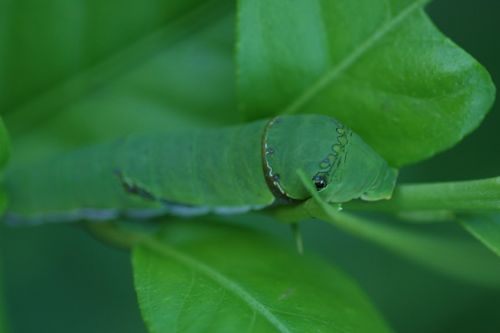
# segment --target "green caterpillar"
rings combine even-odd
[[[397,178],[397,171],[392,168],[357,135],[333,118],[317,115],[279,116],[277,118],[232,127],[176,133],[133,136],[113,142],[77,150],[38,164],[11,170],[6,174],[6,187],[10,202],[6,217],[11,223],[35,223],[114,219],[120,216],[143,218],[164,214],[191,216],[208,213],[229,214],[264,208],[274,204],[291,204],[308,199],[310,194],[296,173],[300,169],[309,177],[323,199],[331,203],[341,203],[354,199],[377,200],[390,198]]]

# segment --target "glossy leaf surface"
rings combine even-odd
[[[336,270],[310,258],[304,258],[275,244],[275,242],[249,230],[204,222],[198,224],[183,221],[170,224],[163,230],[161,240],[147,241],[141,246],[136,248],[133,256],[135,283],[143,316],[151,332],[309,332],[370,332],[388,332],[387,328],[366,298],[350,279]]]
[[[243,110],[252,118],[281,114],[306,113],[320,113],[332,115],[351,127],[392,164],[398,166],[424,159],[457,143],[466,134],[476,128],[493,102],[494,87],[488,74],[479,63],[438,31],[423,10],[426,0],[299,0],[291,4],[278,0],[239,0],[238,66],[239,70],[239,93]]]

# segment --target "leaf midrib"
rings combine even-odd
[[[360,58],[379,42],[380,40],[396,27],[415,11],[422,8],[426,3],[432,0],[418,0],[413,3],[402,10],[395,16],[382,25],[367,39],[357,47],[340,62],[329,70],[314,83],[305,90],[289,104],[284,108],[281,114],[293,114],[298,112],[306,104],[354,64]]]
[[[154,252],[170,259],[172,259],[185,266],[193,270],[203,274],[207,277],[211,279],[225,289],[232,293],[249,306],[249,308],[257,312],[281,333],[292,333],[268,308],[236,282],[232,280],[214,268],[207,265],[201,262],[189,255],[176,250],[169,246],[152,238],[147,238],[141,245]]]

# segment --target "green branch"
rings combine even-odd
[[[476,212],[480,211],[485,212],[500,211],[500,177],[478,180],[453,182],[418,184],[404,184],[396,187],[392,200],[373,202],[363,202],[359,201],[343,204],[344,209],[389,212],[427,212],[432,211],[439,212],[450,211],[459,213]]]

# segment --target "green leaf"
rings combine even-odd
[[[194,7],[174,21],[166,20],[161,27],[151,33],[143,34],[137,42],[126,44],[115,54],[99,62],[93,67],[75,72],[72,76],[49,88],[43,95],[31,94],[26,103],[7,113],[6,122],[13,133],[16,163],[34,160],[79,146],[123,136],[131,133],[168,130],[238,122],[240,117],[236,111],[233,52],[234,34],[234,18],[231,11],[234,7],[225,0],[215,0]]]
[[[439,32],[422,9],[427,0],[301,0],[290,2],[275,0],[240,0],[238,46],[239,92],[243,110],[252,118],[277,114],[318,113],[333,115],[351,127],[392,164],[399,166],[424,159],[452,146],[477,127],[492,104],[495,90],[489,75],[479,63]]]
[[[146,241],[134,250],[133,261],[136,288],[143,316],[151,332],[309,332],[389,332],[387,328],[365,296],[350,279],[336,270],[316,260],[295,254],[276,245],[274,241],[244,228],[208,223],[188,223],[182,221],[178,223],[171,223],[163,230],[161,240]]]
[[[487,247],[497,255],[500,256],[500,215],[496,214],[470,215],[459,218],[465,229],[469,232]]]
[[[204,11],[206,15],[210,15],[205,1],[197,0],[174,1],[150,0],[147,4],[132,2],[123,3],[119,0],[100,1],[96,0],[80,1],[70,4],[62,0],[52,0],[42,3],[31,0],[21,2],[13,1],[3,1],[1,10],[0,61],[2,95],[0,95],[0,109],[5,113],[18,112],[37,105],[42,118],[49,110],[44,107],[75,100],[83,92],[96,87],[147,55],[173,43],[166,35],[176,34],[175,38],[182,37],[177,28],[179,21],[185,20],[196,11]],[[146,40],[158,38],[154,46]],[[57,99],[59,103],[54,103],[53,98]]]

